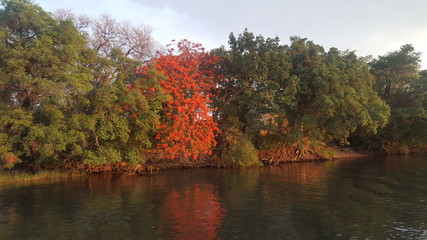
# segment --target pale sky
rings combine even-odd
[[[409,43],[413,44],[416,50],[423,53],[422,69],[427,69],[427,0],[306,0],[302,1],[288,0],[140,0],[35,0],[45,11],[53,11],[57,9],[69,9],[78,14],[85,14],[91,17],[97,17],[104,12],[119,20],[127,20],[137,24],[142,23],[151,27],[154,39],[160,43],[167,44],[173,39],[187,39],[193,42],[197,42],[209,49],[215,48],[221,45],[227,46],[229,32],[240,33],[246,28],[256,35],[262,34],[265,38],[278,36],[284,44],[289,44],[289,36],[298,36],[309,39],[322,46],[327,50],[331,47],[335,47],[341,50],[356,50],[356,54],[360,56],[372,55],[374,57],[385,54],[390,51],[398,50],[401,45]]]

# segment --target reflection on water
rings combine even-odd
[[[173,190],[166,197],[160,211],[160,218],[161,228],[163,232],[175,239],[217,239],[217,230],[220,226],[223,213],[219,201],[218,196],[214,189],[213,185],[200,185],[197,184],[181,192]]]
[[[427,160],[424,156],[413,157],[396,157],[381,159],[362,159],[285,165],[274,167],[243,169],[220,169],[174,170],[166,171],[153,176],[131,177],[105,175],[70,179],[52,183],[43,183],[24,185],[0,185],[0,239],[202,239],[427,239]]]

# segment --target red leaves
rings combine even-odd
[[[166,81],[161,81],[161,85],[165,92],[170,95],[164,110],[163,123],[159,128],[156,138],[160,140],[156,148],[164,150],[169,158],[173,159],[179,157],[190,157],[195,160],[200,154],[211,154],[211,149],[216,143],[214,139],[218,130],[217,125],[213,120],[211,114],[212,109],[207,105],[212,102],[213,92],[215,92],[215,80],[218,76],[215,74],[213,66],[218,63],[219,59],[210,55],[202,48],[200,44],[192,43],[187,40],[182,40],[175,44],[178,48],[178,54],[174,54],[175,50],[173,48],[169,49],[168,54],[155,59],[157,69],[166,77]]]

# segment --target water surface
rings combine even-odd
[[[284,165],[273,167],[242,169],[212,169],[168,170],[152,176],[112,176],[106,175],[76,178],[47,183],[0,185],[0,240],[35,239],[208,239],[427,239],[427,160],[425,156],[400,157],[372,158]]]

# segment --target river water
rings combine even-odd
[[[400,156],[384,158],[368,158],[310,163],[289,164],[273,167],[242,169],[213,169],[167,170],[151,176],[116,176],[104,175],[35,183],[0,185],[0,240],[37,239],[91,239],[291,239],[427,239],[427,156]]]

